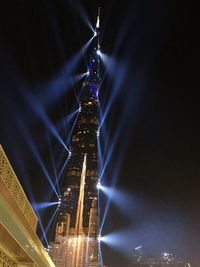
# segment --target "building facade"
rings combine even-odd
[[[36,215],[14,171],[11,166],[9,161],[1,145],[0,146],[0,266],[9,267],[23,267],[27,266],[32,267],[36,266],[45,267],[53,267],[55,266],[39,239],[36,233],[36,229],[38,220]]]
[[[69,165],[63,179],[63,183],[61,189],[61,203],[58,217],[56,222],[55,235],[55,240],[51,243],[50,254],[52,259],[57,267],[95,267],[99,266],[98,242],[98,194],[97,190],[98,176],[98,164],[97,143],[99,122],[98,109],[99,105],[98,96],[98,91],[100,82],[99,63],[100,65],[99,52],[99,16],[98,16],[96,28],[96,36],[94,39],[95,45],[90,57],[88,68],[88,73],[80,93],[80,100],[79,117],[72,133],[71,146],[71,156]]]

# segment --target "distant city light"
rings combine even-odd
[[[173,261],[173,259],[172,254],[165,252],[162,254],[163,261],[164,260],[168,263]]]
[[[72,153],[69,149],[69,157],[71,157]]]
[[[79,107],[78,111],[81,112],[81,105],[79,105]]]
[[[86,73],[88,77],[90,73],[89,71],[89,69]]]
[[[97,32],[95,30],[94,32],[94,36],[97,36]]]

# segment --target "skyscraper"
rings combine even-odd
[[[71,147],[71,157],[67,171],[63,179],[63,183],[61,189],[61,203],[58,217],[56,222],[55,235],[55,241],[51,243],[51,247],[50,254],[56,266],[57,267],[95,267],[99,266],[98,244],[98,195],[97,191],[98,175],[98,165],[97,144],[99,120],[98,117],[98,91],[100,83],[100,72],[99,67],[100,63],[99,54],[99,11],[98,13],[95,36],[94,40],[95,44],[90,57],[88,68],[88,74],[81,90],[80,99],[79,117],[72,134]]]

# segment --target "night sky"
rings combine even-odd
[[[102,144],[107,144],[103,149],[106,155],[114,144],[103,179],[105,185],[114,184],[119,196],[116,194],[118,205],[111,204],[102,233],[117,235],[116,243],[123,245],[128,253],[135,247],[142,245],[145,255],[158,255],[164,251],[172,252],[177,258],[200,262],[200,214],[199,210],[200,200],[200,162],[199,89],[199,27],[198,6],[188,1],[154,0],[110,1],[101,2],[101,49],[109,58],[107,62],[108,66],[102,66],[102,76],[106,76],[99,92],[103,112],[109,106],[109,111],[104,124],[106,134],[101,136]],[[53,181],[55,177],[50,154],[50,147],[57,166],[57,172],[61,169],[67,154],[63,147],[52,134],[50,130],[50,122],[54,125],[65,142],[73,122],[62,124],[64,118],[78,107],[74,91],[79,92],[81,83],[75,83],[75,75],[88,70],[83,57],[71,74],[73,86],[65,86],[69,79],[65,72],[73,57],[92,36],[92,32],[87,24],[87,18],[95,26],[98,2],[93,0],[83,1],[63,0],[17,1],[3,0],[0,4],[0,86],[1,90],[0,103],[0,142],[3,146],[10,161],[31,202],[46,202],[55,199],[51,187],[44,176],[41,166],[36,159],[39,154]],[[118,248],[105,246],[103,250],[106,264],[110,267],[125,267],[125,251],[119,252]],[[40,212],[44,225],[51,216],[52,210],[48,209]],[[44,123],[41,109],[50,119]],[[85,60],[89,57],[91,46],[85,53]],[[102,211],[107,199],[102,196]],[[128,237],[125,245],[123,241]]]

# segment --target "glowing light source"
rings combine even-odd
[[[60,207],[61,203],[61,195],[58,200],[58,207]]]
[[[94,37],[98,36],[97,35],[97,32],[95,30],[94,32]]]
[[[100,49],[98,48],[96,53],[98,54],[96,55],[100,55],[101,53]]]
[[[101,233],[99,233],[98,238],[97,238],[99,243],[104,242],[102,243],[107,243],[107,234],[106,236],[102,236]],[[108,236],[108,238],[109,238],[109,237]]]
[[[98,181],[96,186],[98,190],[101,189],[102,186],[101,185],[100,181]]]
[[[69,158],[70,158],[72,154],[71,150],[69,150]]]
[[[106,240],[107,236],[102,236],[100,232],[98,236],[98,240],[99,244],[101,242],[106,242]]]
[[[143,247],[141,245],[137,247],[135,247],[135,250],[139,250]]]

